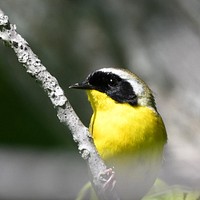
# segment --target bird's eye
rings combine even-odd
[[[97,89],[104,92],[111,89],[112,88],[118,85],[119,83],[122,79],[118,76],[114,74],[109,72],[110,73],[107,73],[98,71],[94,73],[89,76],[88,79],[89,83],[95,87]]]
[[[113,78],[109,78],[108,81],[108,85],[111,86],[115,86],[117,81]]]
[[[121,81],[121,78],[114,74],[109,73],[109,75],[108,73],[106,77],[105,78],[105,83],[108,85],[106,86],[114,87],[118,85]]]

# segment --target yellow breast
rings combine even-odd
[[[94,112],[90,124],[90,131],[93,137],[97,149],[100,155],[109,167],[114,167],[115,174],[117,182],[117,190],[119,195],[125,199],[140,199],[147,192],[154,182],[157,176],[162,161],[163,149],[167,139],[165,128],[162,120],[159,114],[152,107],[136,106],[132,106],[127,103],[118,103],[103,93],[93,90],[88,90],[87,93]]]
[[[139,152],[143,152],[149,149],[157,154],[163,147],[166,141],[166,133],[164,125],[160,116],[154,109],[148,107],[136,106],[132,106],[126,103],[122,104],[121,103],[117,103],[106,95],[102,93],[97,91],[92,90],[88,92],[88,96],[92,106],[94,112],[91,120],[90,127],[90,131],[92,135],[97,149],[101,157],[106,160],[116,156],[125,155],[133,155]]]

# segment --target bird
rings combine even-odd
[[[139,200],[149,191],[158,176],[159,170],[163,162],[163,154],[165,146],[167,142],[167,135],[164,123],[160,115],[157,110],[155,100],[152,91],[144,81],[135,74],[126,69],[116,68],[101,68],[89,74],[84,81],[71,85],[70,88],[86,90],[87,95],[93,111],[89,127],[89,131],[93,139],[97,150],[100,156],[108,166],[114,169],[115,175],[117,192],[120,198],[126,200]]]

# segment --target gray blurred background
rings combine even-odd
[[[88,126],[91,110],[84,92],[69,90],[68,85],[83,80],[87,74],[96,69],[104,67],[119,67],[126,68],[134,72],[144,79],[154,92],[158,109],[164,120],[168,134],[168,144],[166,149],[164,165],[160,175],[170,185],[179,184],[199,189],[200,185],[200,70],[200,0],[170,0],[166,1],[156,0],[126,0],[122,1],[118,0],[74,1],[64,0],[51,1],[39,0],[0,0],[0,7],[9,17],[11,22],[17,25],[17,30],[29,43],[33,50],[52,74],[56,77],[84,124]],[[76,147],[68,130],[58,122],[55,111],[45,93],[25,71],[18,62],[15,55],[11,49],[4,46],[1,41],[0,50],[0,166],[0,199],[73,199],[76,194],[87,179],[87,167],[78,154]]]

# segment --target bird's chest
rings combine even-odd
[[[156,119],[142,109],[132,111],[128,109],[126,111],[114,110],[108,114],[107,112],[100,112],[94,113],[91,123],[91,132],[92,132],[95,144],[100,155],[110,167],[114,167],[116,173],[116,177],[118,189],[122,195],[127,197],[126,199],[131,199],[133,192],[138,194],[137,198],[141,197],[148,189],[152,185],[158,171],[158,168],[161,162],[162,156],[162,147],[157,140],[158,138],[154,136],[161,130],[156,128],[158,124],[157,125]],[[126,188],[124,185],[126,182]]]
[[[109,159],[116,156],[133,155],[144,150],[148,146],[153,147],[154,150],[154,135],[157,130],[154,113],[145,111],[144,109],[139,107],[134,109],[132,109],[128,106],[121,107],[123,108],[117,107],[111,110],[106,110],[95,112],[93,115],[90,126],[90,130],[93,136],[95,145],[96,145],[97,149],[101,156],[105,159]]]

